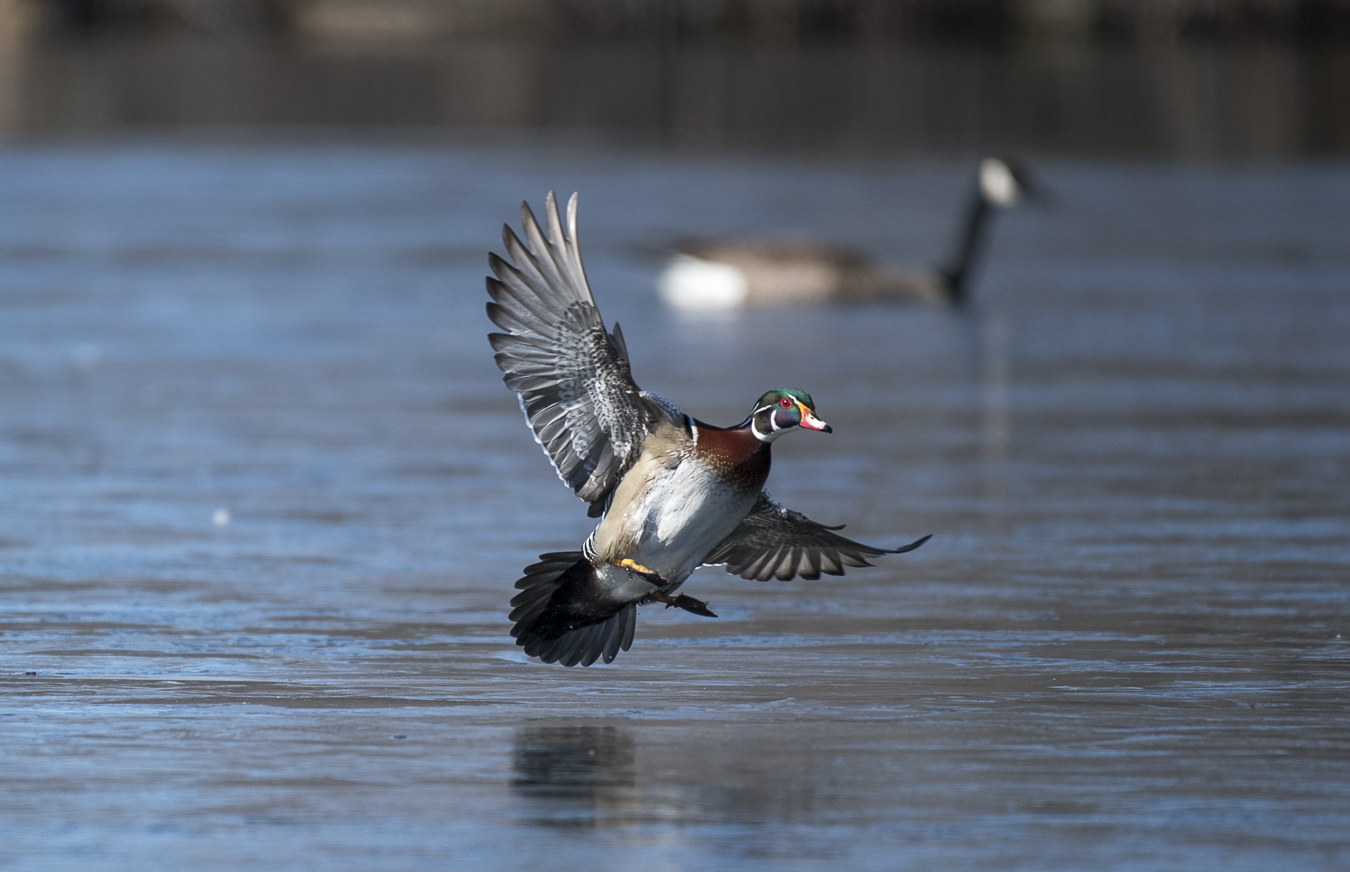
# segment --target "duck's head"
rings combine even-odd
[[[832,427],[815,416],[813,400],[807,392],[786,388],[769,391],[759,398],[748,420],[749,425],[756,438],[767,443],[796,428],[832,432]]]
[[[1031,174],[1021,162],[1008,158],[989,157],[982,160],[979,166],[979,188],[981,196],[992,205],[1005,208],[1019,205],[1028,200],[1040,200],[1045,194],[1033,180]]]

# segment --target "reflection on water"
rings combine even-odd
[[[529,807],[528,818],[537,823],[552,826],[594,826],[607,812],[621,805],[627,788],[635,786],[635,744],[631,731],[611,726],[542,726],[522,729],[515,740],[511,788]]]
[[[979,326],[982,341],[983,385],[982,400],[983,460],[985,465],[986,497],[994,504],[1006,497],[1005,465],[1008,460],[1011,436],[1010,386],[1011,382],[1009,351],[1011,340],[1011,327],[1006,316],[999,313],[989,313]]]
[[[769,730],[747,721],[736,735],[710,736],[706,731],[659,725],[639,725],[611,720],[601,724],[556,724],[523,728],[515,735],[509,788],[521,804],[520,819],[534,825],[568,828],[635,826],[709,826],[778,827],[856,818],[885,786],[887,777],[865,773],[859,759],[856,727],[832,729],[828,724],[805,723]],[[759,851],[773,853],[780,851],[766,842]]]

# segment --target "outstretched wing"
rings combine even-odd
[[[802,514],[779,505],[762,492],[748,515],[702,562],[709,565],[725,563],[728,572],[749,579],[764,581],[774,578],[788,581],[797,574],[806,579],[816,579],[822,574],[843,575],[845,566],[858,567],[871,565],[866,558],[912,551],[932,537],[928,536],[896,549],[880,549],[850,540],[832,531],[839,529],[816,523]]]
[[[489,264],[496,277],[487,277],[489,319],[506,332],[488,334],[506,384],[517,393],[529,425],[563,481],[591,505],[591,515],[600,515],[606,497],[639,453],[645,435],[656,421],[680,415],[667,401],[640,390],[631,378],[629,358],[618,324],[608,333],[596,306],[584,272],[577,239],[577,194],[569,200],[565,234],[553,192],[548,193],[545,208],[547,239],[527,204],[522,204],[522,226],[527,245],[506,225],[503,238],[509,261],[490,253]]]

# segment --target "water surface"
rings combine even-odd
[[[970,312],[884,307],[685,318],[661,309],[652,291],[659,246],[681,235],[779,228],[849,240],[888,260],[926,262],[944,250],[970,170],[962,161],[688,156],[559,144],[112,141],[9,148],[0,157],[0,556],[0,857],[26,869],[706,868],[737,868],[1338,869],[1350,862],[1350,672],[1350,350],[1350,169],[1330,163],[1236,167],[1041,161],[1060,208],[1005,216]],[[569,670],[527,661],[510,642],[505,605],[520,569],[541,551],[574,547],[589,530],[583,507],[556,479],[499,379],[485,339],[485,254],[524,196],[537,203],[549,188],[582,191],[582,243],[603,313],[624,323],[637,379],[707,421],[734,424],[764,389],[787,384],[809,390],[836,431],[781,440],[770,485],[784,503],[881,545],[935,534],[925,548],[835,580],[756,584],[705,568],[688,584],[721,618],[645,608],[633,649],[608,666]]]

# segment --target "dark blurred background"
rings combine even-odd
[[[15,133],[112,129],[148,125],[313,125],[587,130],[622,134],[641,141],[703,148],[779,146],[892,151],[987,151],[1248,157],[1343,153],[1350,149],[1350,0],[646,0],[0,0],[0,130]]]
[[[0,0],[0,778],[0,869],[160,871],[537,869],[877,870],[965,869],[1238,872],[1350,870],[1350,292],[1350,0]],[[770,488],[784,504],[883,547],[934,534],[931,544],[839,578],[756,585],[708,567],[688,584],[721,618],[646,609],[633,648],[611,665],[565,671],[528,661],[509,635],[512,583],[538,553],[579,546],[594,523],[538,450],[492,358],[483,279],[503,224],[552,189],[580,192],[581,249],[605,319],[623,323],[637,381],[709,423],[736,424],[766,388],[809,389],[836,433],[777,442]],[[879,305],[689,314],[662,307],[655,290],[670,242],[769,233],[847,243],[891,266],[934,266],[967,231],[977,159],[994,150],[1023,155],[1053,202],[999,216],[965,309]]]

